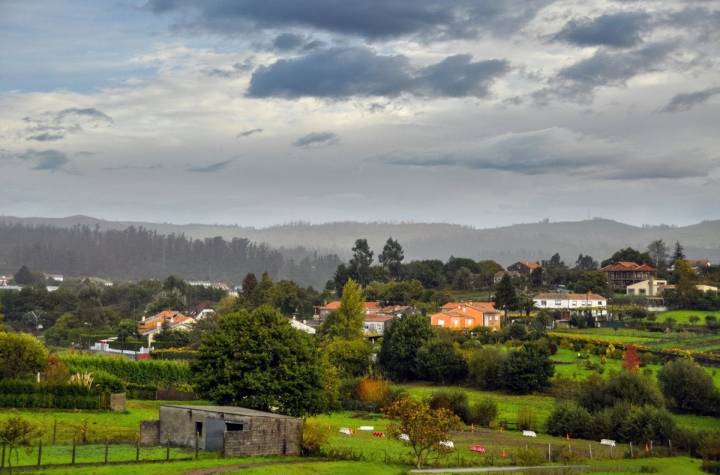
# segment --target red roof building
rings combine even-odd
[[[618,290],[624,293],[627,286],[649,279],[654,276],[655,268],[647,264],[639,264],[634,262],[624,261],[620,261],[604,267],[599,270],[602,272],[606,272],[610,286],[614,290]]]

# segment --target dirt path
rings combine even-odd
[[[305,460],[279,461],[271,461],[252,464],[253,463],[220,465],[212,467],[200,468],[192,469],[187,471],[182,475],[213,475],[231,471],[277,465],[290,465],[301,464],[311,462],[329,462],[329,460],[307,459]]]

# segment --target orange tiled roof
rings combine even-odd
[[[641,271],[651,272],[655,271],[655,268],[647,264],[639,264],[634,262],[626,261],[620,261],[609,265],[604,267],[599,270],[604,272],[625,271]]]
[[[319,307],[320,310],[334,311],[339,309],[341,305],[341,300],[335,300],[331,301],[324,305]],[[365,301],[364,304],[364,310],[379,310],[381,307],[378,301]]]
[[[172,310],[163,310],[157,314],[147,318],[138,324],[138,332],[141,334],[147,333],[157,329],[158,323],[162,326],[166,321],[172,327],[187,323],[194,321],[191,317],[185,316],[181,312]]]

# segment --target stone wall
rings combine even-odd
[[[160,445],[160,420],[151,420],[149,421],[141,421],[140,426],[140,437],[139,441],[140,445],[145,446],[156,446]]]
[[[224,455],[229,456],[266,455],[299,455],[301,447],[302,420],[298,419],[253,418],[251,427],[247,430],[239,431],[229,431],[224,433]]]
[[[116,412],[126,412],[126,393],[114,393],[110,395],[110,407],[111,411]]]

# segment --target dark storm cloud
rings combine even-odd
[[[619,12],[621,13],[608,14],[593,18],[583,18],[571,20],[552,38],[557,41],[561,41],[579,46],[606,46],[620,48],[632,47],[641,42],[641,35],[649,26],[650,15],[640,12]]]
[[[33,149],[29,149],[24,152],[18,153],[13,156],[18,159],[30,163],[33,170],[41,170],[56,171],[64,167],[69,161],[67,157],[64,153],[57,150],[46,150],[38,151]]]
[[[214,0],[199,2],[188,0],[149,0],[148,5],[155,13],[176,12],[181,19],[177,22],[179,27],[200,29],[217,33],[235,35],[249,28],[271,29],[293,27],[302,27],[348,35],[354,35],[370,39],[385,39],[410,35],[421,36],[425,39],[441,37],[466,37],[475,36],[482,32],[490,32],[496,35],[504,35],[514,32],[532,19],[551,0],[509,0],[501,2],[494,0],[368,0],[354,2],[343,0]]]
[[[453,97],[471,96],[484,97],[493,81],[510,69],[505,60],[493,60],[473,62],[471,55],[455,55],[429,67],[415,69],[404,55],[380,56],[368,48],[352,47],[328,49],[289,59],[281,59],[270,65],[260,67],[253,73],[247,95],[251,97],[273,97],[296,98],[300,97],[343,98],[354,96],[381,96],[394,97],[405,93],[424,96]]]
[[[297,147],[309,148],[314,147],[320,147],[332,145],[339,141],[339,137],[333,132],[314,132],[303,136],[294,141],[293,145]]]
[[[236,138],[243,138],[248,137],[254,134],[262,133],[264,129],[260,128],[252,128],[254,129],[249,129],[241,132],[237,134]]]
[[[111,126],[115,123],[110,116],[95,108],[69,108],[56,112],[47,112],[37,117],[26,117],[22,120],[29,125],[25,131],[27,141],[42,141],[40,142],[63,140],[68,134],[80,132],[86,129],[93,129],[105,126]]]
[[[553,95],[576,100],[587,100],[591,98],[595,89],[604,86],[623,86],[630,79],[636,75],[659,70],[662,63],[675,47],[668,43],[655,43],[637,49],[625,51],[612,51],[601,49],[592,56],[560,70],[554,81],[554,85],[534,94],[535,98],[539,100],[544,100]]]
[[[226,169],[232,162],[232,160],[226,160],[214,163],[205,165],[192,166],[187,168],[186,171],[198,173],[210,173],[220,171]]]
[[[584,176],[601,179],[628,180],[707,176],[710,170],[717,166],[703,157],[685,153],[686,161],[672,160],[668,157],[639,157],[636,150],[562,128],[554,127],[547,129],[525,132],[504,134],[473,142],[457,144],[441,148],[396,151],[379,157],[380,162],[393,165],[431,167],[462,167],[474,169],[502,171],[523,175],[547,175]]]
[[[720,94],[720,87],[714,87],[703,90],[687,93],[681,93],[674,96],[670,101],[661,111],[668,112],[686,111],[697,105],[703,103],[710,99],[712,96]]]

